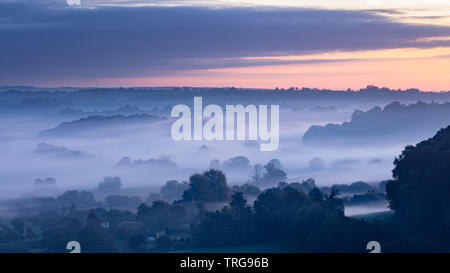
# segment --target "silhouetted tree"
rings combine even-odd
[[[263,178],[264,173],[264,169],[262,165],[260,164],[256,164],[253,168],[250,175],[251,179],[251,182],[258,185],[259,184],[260,184]]]
[[[323,193],[317,188],[313,188],[309,193],[309,197],[310,197],[312,201],[317,202],[322,202],[324,198]]]
[[[226,178],[223,172],[219,170],[212,169],[201,174],[195,174],[190,177],[189,182],[189,188],[183,194],[183,201],[192,201],[215,202],[225,201],[229,200],[230,190],[226,182]]]
[[[269,162],[268,164],[264,166],[265,170],[265,173],[261,181],[263,185],[264,184],[267,185],[271,184],[275,184],[279,182],[285,181],[287,178],[287,173],[282,170],[278,168],[277,167],[273,162]]]
[[[181,199],[184,192],[186,190],[189,188],[189,184],[187,182],[183,181],[184,182],[179,182],[175,180],[169,180],[171,181],[167,181],[165,185],[161,188],[160,193],[160,197],[164,200],[170,202]]]
[[[77,242],[78,240],[82,247],[82,252],[87,253],[108,253],[117,252],[117,249],[112,242],[112,240],[106,237],[103,233],[96,229],[90,226],[88,226],[79,232]]]
[[[450,152],[450,126],[445,129],[441,129],[435,136],[414,146],[407,146],[402,152],[400,156],[396,158],[394,162],[395,166],[393,170],[393,180],[386,184],[387,199],[390,201],[390,207],[395,210],[398,217],[408,225],[408,229],[412,229],[421,232],[422,236],[426,236],[428,242],[432,242],[449,245],[450,241]]]
[[[246,214],[246,212],[250,213],[252,211],[251,210],[250,206],[247,205],[247,201],[244,197],[242,192],[236,192],[231,196],[231,200],[229,204],[232,210],[240,215]]]
[[[128,245],[132,252],[137,253],[144,253],[148,251],[148,242],[146,236],[142,234],[138,234],[133,236],[129,239]]]
[[[116,176],[117,177],[113,177],[105,176],[103,182],[100,182],[98,186],[99,191],[104,192],[114,192],[119,191],[122,185],[121,180],[121,178]]]

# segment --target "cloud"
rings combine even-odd
[[[335,51],[350,51],[408,47],[425,47],[449,45],[449,41],[423,42],[417,40],[426,37],[450,36],[450,27],[431,25],[416,25],[394,22],[371,11],[325,10],[316,9],[252,8],[245,7],[233,8],[189,7],[185,6],[169,7],[148,6],[144,7],[72,7],[53,1],[4,1],[0,3],[0,64],[0,80],[60,79],[108,78],[117,77],[141,77],[159,75],[171,75],[188,70],[261,64],[239,58],[246,57],[280,56]]]

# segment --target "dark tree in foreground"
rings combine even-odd
[[[184,223],[186,220],[187,214],[185,209],[182,204],[172,204],[162,201],[158,200],[153,202],[151,207],[146,204],[142,203],[137,209],[137,219],[145,224],[150,230],[157,231],[164,230],[165,228],[175,226]]]
[[[435,237],[436,241],[449,240],[450,228],[450,126],[445,129],[440,130],[435,136],[414,146],[407,146],[399,157],[394,160],[393,179],[386,186],[387,197],[390,203],[390,207],[394,210],[401,221],[408,225],[408,230],[413,229],[428,237]]]
[[[232,196],[229,206],[223,207],[220,211],[212,212],[205,212],[199,217],[198,221],[193,223],[192,228],[192,233],[195,247],[212,247],[228,245],[241,245],[256,242],[258,239],[257,229],[251,207],[247,205],[247,201],[241,192],[235,192]]]
[[[378,238],[373,231],[365,232],[366,227],[359,228],[356,222],[344,216],[342,201],[334,195],[324,196],[319,189],[313,189],[308,196],[303,190],[294,188],[288,185],[282,189],[278,188],[267,189],[259,195],[252,207],[248,206],[242,192],[235,192],[230,203],[220,211],[204,213],[192,227],[194,247],[216,247],[230,245],[241,245],[268,242],[283,241],[290,247],[290,251],[313,251],[317,252],[330,251],[365,251],[365,244],[368,238]],[[352,233],[357,235],[358,231],[360,235],[353,237]]]
[[[87,227],[79,232],[77,241],[78,240],[82,247],[82,251],[86,253],[107,253],[118,252],[112,241],[111,238],[106,237],[100,230],[91,226],[87,226]]]
[[[129,240],[128,245],[131,251],[135,253],[144,253],[148,251],[148,242],[146,236],[142,234],[136,234],[138,235],[133,235]]]

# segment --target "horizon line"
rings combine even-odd
[[[288,88],[280,87],[269,88],[247,87],[225,86],[111,86],[107,87],[95,86],[89,86],[85,87],[77,86],[65,86],[51,87],[28,85],[14,85],[8,86],[7,84],[4,86],[0,86],[0,89],[23,88],[50,89],[61,89],[65,88],[78,89],[122,89],[145,88],[143,89],[159,88],[163,89],[174,88],[182,88],[205,89],[224,89],[257,90],[269,90],[276,91],[274,90],[291,91],[301,91],[302,89],[306,89],[322,91],[347,92],[358,92],[370,88],[385,89],[396,92],[400,91],[405,92],[415,90],[425,93],[446,93],[450,92],[450,90],[429,90],[425,91],[419,88],[414,88],[414,87],[405,89],[399,88],[395,89],[388,87],[382,87],[370,84],[364,87],[357,89],[348,88],[346,89],[319,88],[315,87],[307,87],[303,86],[301,87],[293,86]]]

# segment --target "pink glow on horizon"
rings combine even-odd
[[[338,62],[313,64],[278,65],[191,71],[179,75],[141,78],[105,79],[100,81],[103,86],[185,86],[208,87],[224,87],[265,88],[269,89],[277,87],[281,88],[300,87],[335,89],[340,90],[349,88],[357,90],[368,85],[374,85],[398,89],[418,88],[424,91],[450,91],[450,57],[431,60],[427,59],[381,60]]]
[[[109,78],[99,79],[67,79],[59,78],[50,82],[34,80],[27,84],[31,85],[49,87],[69,86],[84,87],[121,87],[183,86],[202,87],[232,87],[272,89],[276,87],[282,88],[301,87],[340,90],[345,90],[349,88],[356,90],[371,85],[396,89],[418,88],[424,91],[450,91],[450,47],[442,47],[440,48],[418,49],[396,49],[349,52],[332,52],[299,56],[265,57],[259,59],[276,60],[321,60],[325,62],[313,63],[274,65],[262,65],[258,66],[179,71],[166,76],[142,77]],[[246,59],[258,59],[250,57]]]

